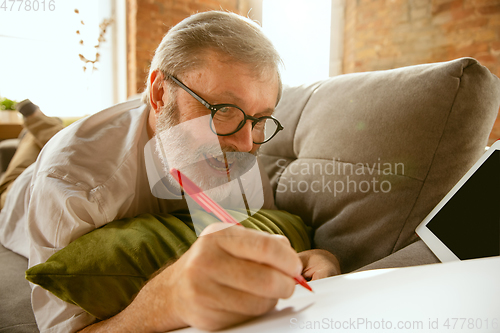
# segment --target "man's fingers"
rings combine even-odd
[[[277,235],[271,235],[267,233],[243,228],[236,226],[215,232],[210,231],[219,229],[216,223],[206,227],[210,233],[198,239],[199,242],[206,238],[213,237],[221,248],[232,256],[268,265],[285,273],[290,276],[294,276],[299,275],[302,271],[302,263],[295,251],[290,245],[289,241],[285,237]]]
[[[323,270],[318,270],[320,271],[316,271],[312,276],[311,280],[316,280],[321,279],[334,275],[334,271],[330,270],[331,271]]]
[[[331,253],[325,250],[319,249],[314,249],[299,253],[299,257],[301,260],[304,267],[303,275],[306,279],[310,279],[315,280],[320,279],[331,276],[340,274],[340,266],[338,261],[336,257]]]
[[[293,278],[279,270],[267,265],[244,259],[236,258],[227,254],[220,260],[224,263],[218,267],[215,277],[219,283],[228,287],[249,293],[259,297],[270,298],[287,298],[291,296],[295,288],[295,282]]]
[[[223,230],[230,227],[238,227],[238,226],[233,224],[225,223],[219,222],[221,223],[213,223],[209,225],[201,232],[199,237],[205,236],[212,233]]]
[[[169,296],[164,299],[166,304],[158,304],[155,308],[170,308],[180,320],[175,326],[189,325],[208,330],[220,329],[268,312],[275,306],[279,298],[286,298],[292,295],[296,285],[292,277],[301,272],[302,264],[299,258],[286,239],[266,233],[235,226],[227,228],[227,224],[216,223],[207,227],[205,232],[182,257],[148,283],[144,289],[150,289],[154,295],[162,294],[162,290],[169,290]],[[141,290],[140,297],[145,294]]]
[[[220,249],[206,254],[203,259],[196,254],[197,258],[192,261],[188,260],[188,267],[183,272],[183,277],[179,282],[178,289],[183,295],[184,300],[175,307],[183,314],[182,316],[187,324],[207,330],[216,330],[263,314],[271,310],[276,304],[279,297],[273,298],[268,295],[262,296],[256,295],[251,292],[226,285],[220,280],[241,283],[245,286],[248,275],[243,274],[237,275],[231,275],[238,271],[245,271],[251,274],[256,269],[258,275],[260,264],[232,257]],[[274,269],[266,268],[274,274],[279,274],[286,284],[293,279]],[[250,283],[248,285],[253,286],[250,290],[256,290],[263,287]],[[261,283],[265,283],[256,276],[249,279]],[[182,261],[175,263],[185,265]],[[248,263],[252,266],[248,267],[244,263]],[[218,260],[220,265],[214,265]],[[264,273],[264,277],[270,274]]]
[[[278,301],[278,298],[274,298],[262,297],[251,294],[241,290],[236,289],[220,284],[215,284],[211,291],[212,295],[210,308],[214,310],[223,311],[252,317],[261,315],[269,311],[274,308]]]
[[[276,235],[271,235],[274,237],[279,241],[283,242],[285,244],[289,247],[291,247],[291,244],[288,238],[282,235],[274,234]]]
[[[255,316],[246,315],[227,311],[210,309],[211,308],[193,308],[189,314],[187,320],[188,326],[192,326],[205,331],[217,331],[251,319],[255,317]]]

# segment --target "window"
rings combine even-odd
[[[282,73],[283,83],[290,85],[298,85],[328,78],[330,74],[330,51],[331,29],[332,0],[263,0],[262,19],[263,30],[276,47],[284,62],[284,69]]]
[[[0,51],[0,96],[20,101],[27,98],[39,105],[43,112],[50,116],[69,117],[81,116],[94,113],[113,104],[124,100],[126,92],[125,76],[124,25],[124,0],[44,0],[31,0],[31,7],[27,7],[27,1],[20,6],[21,1],[11,2],[7,1],[7,8],[0,8],[0,40],[2,47]],[[80,58],[79,53],[91,60],[95,59],[97,41],[99,34],[99,25],[104,18],[111,18],[115,21],[106,29],[105,40],[96,51],[100,53],[100,59],[96,66],[98,70],[92,72],[90,63],[84,73],[83,68],[85,64]],[[49,2],[54,5],[51,11],[48,6]],[[79,13],[74,13],[77,8]],[[35,2],[39,4],[37,8]]]

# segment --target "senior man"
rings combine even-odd
[[[241,117],[236,128],[213,128],[223,153],[238,152],[256,154],[260,145],[273,137],[279,129],[279,123],[271,117],[282,91],[278,68],[280,58],[270,42],[253,22],[235,14],[223,12],[207,12],[191,16],[172,28],[161,42],[153,58],[143,102],[135,101],[124,103],[98,113],[60,132],[45,146],[35,164],[20,176],[28,188],[26,217],[30,241],[29,266],[41,263],[79,237],[112,221],[145,213],[169,213],[186,207],[186,200],[161,200],[152,194],[148,181],[144,149],[148,141],[168,129],[208,115],[214,120],[216,113]],[[286,238],[241,228],[225,228],[220,222],[206,227],[204,234],[176,262],[163,269],[143,287],[131,304],[116,316],[100,322],[77,306],[64,302],[37,285],[32,286],[32,303],[38,326],[42,332],[73,332],[81,329],[86,332],[161,332],[188,326],[212,330],[230,326],[267,312],[273,308],[279,298],[287,298],[293,293],[295,283],[293,277],[299,274],[315,279],[339,273],[338,263],[333,255],[321,250],[305,251],[297,255]],[[210,178],[216,178],[223,162],[215,156],[203,152],[204,144],[191,133],[195,140],[191,142],[195,147],[185,147],[184,154],[203,154],[210,161],[205,166],[213,169]],[[274,203],[268,181],[264,175],[262,182],[264,190],[264,208],[274,208]],[[277,124],[271,133],[261,134],[261,124],[267,121]]]

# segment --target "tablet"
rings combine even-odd
[[[430,213],[416,229],[416,232],[436,256],[443,262],[495,256],[500,256],[500,139],[488,149],[485,153]]]

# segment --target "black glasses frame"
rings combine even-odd
[[[269,119],[273,120],[277,126],[275,133],[263,142],[252,142],[255,144],[261,144],[265,143],[269,141],[280,131],[284,129],[280,122],[275,117],[271,116],[264,116],[259,118],[247,115],[241,108],[236,105],[232,104],[218,104],[212,105],[206,101],[201,97],[194,92],[174,76],[168,75],[169,78],[198,101],[205,107],[210,110],[211,114],[210,127],[212,131],[215,134],[219,136],[227,136],[232,135],[242,129],[248,120],[252,121],[252,130],[257,123],[264,120]],[[244,114],[244,119],[240,123],[235,131],[227,134],[220,134],[215,131],[213,124],[213,118],[216,112],[225,107],[233,107],[238,109]]]

